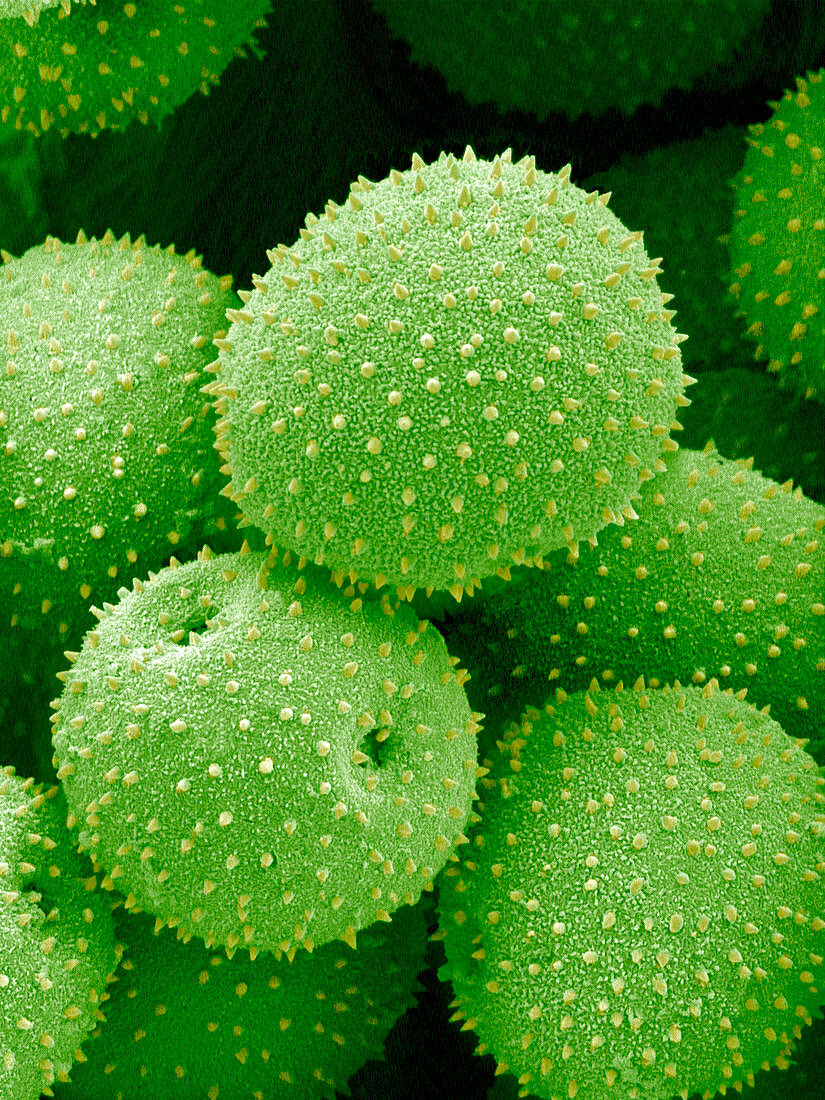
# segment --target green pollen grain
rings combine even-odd
[[[538,170],[531,156],[513,164],[509,150],[493,161],[478,160],[469,146],[461,158],[443,153],[430,165],[414,154],[411,167],[375,184],[360,176],[344,204],[329,203],[320,219],[310,214],[296,244],[268,251],[272,268],[254,283],[243,310],[227,313],[232,325],[214,368],[218,443],[232,484],[224,491],[277,543],[351,578],[393,587],[411,599],[417,587],[449,591],[458,600],[488,576],[565,545],[573,548],[609,523],[622,523],[642,485],[664,467],[661,456],[678,447],[670,435],[688,378],[680,369],[679,336],[656,282],[659,261],[645,253],[640,232],[630,232],[607,208],[608,197],[572,185],[569,166],[554,174]]]
[[[100,1019],[98,1007],[117,962],[110,907],[105,895],[94,889],[97,883],[87,859],[74,851],[74,840],[66,827],[66,803],[59,786],[45,787],[16,775],[12,766],[0,769],[0,1032],[0,1094],[19,1100],[36,1100],[57,1081],[66,1080],[80,1045]]]
[[[246,46],[260,57],[253,32],[266,26],[265,16],[271,9],[271,0],[191,0],[185,5],[173,0],[139,0],[107,5],[65,0],[11,0],[11,10],[6,9],[7,0],[0,0],[0,123],[40,135],[54,128],[65,138],[71,131],[95,136],[105,128],[121,130],[132,120],[158,123],[198,90],[206,96],[235,56],[246,57]]]
[[[647,690],[641,677],[632,690],[582,692],[527,712],[499,743],[478,809],[480,820],[457,866],[448,867],[440,881],[441,930],[448,960],[439,975],[454,984],[456,1015],[479,1039],[478,1053],[489,1053],[523,1085],[520,1095],[616,1100],[669,1100],[698,1092],[708,1100],[720,1089],[754,1084],[755,1071],[771,1065],[787,1069],[790,1055],[822,1003],[825,912],[820,882],[825,866],[825,781],[813,759],[774,722],[710,681],[707,685]]]
[[[456,670],[441,637],[404,606],[397,611],[357,598],[349,602],[323,578],[245,547],[240,554],[212,555],[206,547],[196,562],[172,566],[120,593],[120,604],[96,612],[100,621],[73,659],[54,718],[55,764],[83,845],[108,872],[102,885],[127,893],[126,908],[145,908],[173,926],[227,950],[293,951],[343,939],[354,949],[358,931],[416,901],[464,835],[477,773],[476,718],[465,700],[463,668]]]

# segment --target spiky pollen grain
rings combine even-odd
[[[227,949],[296,951],[341,938],[355,948],[357,931],[417,899],[465,836],[477,772],[477,717],[468,707],[462,679],[441,638],[404,605],[398,611],[358,598],[347,602],[314,566],[305,571],[245,547],[240,554],[212,555],[207,548],[189,565],[173,564],[98,613],[100,625],[88,634],[69,672],[54,717],[55,762],[83,843],[108,873],[102,885],[127,893],[127,907],[145,909],[169,924]]]
[[[107,983],[113,981],[116,958],[112,919],[108,900],[99,890],[87,859],[74,850],[74,838],[66,826],[66,804],[59,787],[38,785],[30,778],[20,778],[10,766],[0,769],[0,1094],[19,1100],[36,1100],[67,1076],[89,1031],[102,1019],[98,1005],[105,1000]]]
[[[493,161],[478,160],[469,146],[461,158],[443,153],[430,165],[415,154],[410,169],[374,183],[360,176],[344,205],[329,202],[321,218],[309,214],[300,241],[268,252],[272,267],[245,297],[245,309],[227,314],[232,324],[214,367],[218,442],[231,482],[226,491],[249,519],[279,543],[350,579],[394,586],[410,598],[417,586],[449,591],[458,599],[486,577],[565,545],[573,548],[609,523],[624,524],[640,486],[662,468],[662,454],[678,447],[670,434],[684,385],[677,335],[657,284],[658,262],[606,207],[609,195],[586,193],[571,183],[569,165],[557,174],[539,171],[532,156],[513,164],[509,150]]]
[[[271,11],[271,0],[191,0],[185,5],[173,0],[135,0],[102,8],[94,2],[12,0],[12,10],[6,14],[0,1],[0,123],[40,135],[54,128],[64,137],[73,132],[95,136],[103,129],[121,130],[132,120],[158,123],[198,90],[206,95],[235,56],[246,57],[246,46],[262,57],[253,33],[266,26],[265,15]]]
[[[340,943],[327,944],[310,955],[303,951],[290,962],[278,951],[253,960],[242,953],[230,960],[186,935],[157,927],[151,917],[119,911],[115,928],[123,960],[117,981],[104,1008],[105,1019],[85,1045],[83,1061],[71,1072],[71,1085],[56,1091],[57,1098],[80,1100],[140,1100],[144,1097],[255,1098],[281,1094],[332,1099],[367,1059],[383,1056],[383,1041],[395,1021],[414,1003],[414,994],[422,989],[415,977],[424,965],[426,926],[421,903],[398,910],[390,924],[378,922],[360,935],[357,953]]]
[[[49,620],[53,630],[64,633],[92,601],[110,601],[123,581],[160,565],[213,509],[221,476],[214,451],[212,410],[199,392],[213,337],[225,335],[224,312],[233,299],[230,276],[218,277],[203,269],[194,251],[178,257],[173,246],[147,248],[143,237],[87,239],[81,230],[74,245],[50,238],[18,259],[4,253],[0,276],[0,336],[6,348],[0,375],[0,627],[41,626]]]
[[[796,79],[796,90],[786,91],[768,123],[751,126],[745,163],[733,182],[737,196],[730,242],[732,278],[729,289],[748,324],[746,335],[757,342],[755,358],[767,360],[767,371],[778,372],[780,380],[808,398],[825,399],[825,175],[825,68]]]
[[[786,482],[779,486],[752,469],[750,460],[722,459],[709,444],[703,452],[682,450],[666,459],[667,471],[645,486],[637,504],[638,520],[602,534],[598,545],[574,562],[561,553],[547,559],[542,570],[522,570],[448,632],[449,646],[474,673],[467,689],[471,704],[489,714],[494,705],[504,712],[555,685],[569,692],[585,689],[594,678],[603,683],[634,680],[642,670],[655,687],[675,679],[701,684],[714,677],[769,711],[790,735],[805,737],[821,748],[825,713],[825,509]]]
[[[520,1080],[522,1093],[550,1100],[669,1100],[698,1092],[708,1100],[720,1089],[752,1085],[759,1068],[788,1067],[788,1057],[825,1000],[823,873],[825,869],[825,781],[813,759],[774,722],[716,684],[648,690],[641,677],[632,690],[580,693],[527,712],[499,743],[478,811],[480,820],[457,866],[448,867],[440,880],[441,928],[448,960],[440,975],[454,983],[456,1018],[479,1035],[478,1053],[487,1052]]]

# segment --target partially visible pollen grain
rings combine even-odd
[[[33,1099],[64,1078],[75,1060],[75,1053],[101,1019],[97,1006],[107,999],[107,984],[113,981],[118,962],[110,906],[105,894],[95,888],[98,882],[87,856],[77,853],[71,831],[66,826],[66,801],[59,786],[46,786],[16,775],[13,766],[0,767],[0,1006],[0,1079],[3,1095]]]
[[[632,686],[549,698],[542,710],[531,706],[502,736],[491,756],[470,841],[440,891],[440,933],[448,960],[438,973],[453,986],[459,1011],[486,1051],[545,1100],[568,1095],[571,1081],[588,1100],[612,1100],[614,1095],[669,1098],[745,1084],[760,1067],[783,1066],[803,1028],[819,1015],[823,978],[823,905],[820,880],[825,858],[825,780],[814,760],[773,721],[711,680],[703,686],[649,688],[642,677]],[[634,1087],[616,1094],[612,1076],[617,1066]]]
[[[245,46],[261,57],[253,32],[266,26],[265,16],[271,11],[271,0],[201,0],[188,6],[173,0],[145,0],[132,4],[117,4],[101,18],[100,5],[88,0],[0,0],[0,123],[40,136],[53,128],[65,137],[71,132],[96,135],[103,129],[122,130],[132,120],[157,123],[199,90],[206,96],[235,56],[245,56]]]
[[[598,544],[574,561],[562,552],[546,559],[542,570],[520,570],[476,605],[449,632],[451,650],[476,673],[467,687],[471,705],[485,713],[493,704],[505,712],[532,694],[555,686],[570,691],[585,689],[594,679],[601,684],[635,681],[641,667],[658,686],[676,679],[700,685],[715,677],[726,687],[747,691],[748,701],[769,711],[790,735],[810,737],[819,746],[825,710],[825,617],[821,612],[825,590],[825,508],[786,483],[780,486],[753,470],[749,461],[722,458],[708,445],[703,452],[683,450],[666,458],[667,470],[645,486],[635,506],[639,519],[600,534]]]
[[[213,512],[220,483],[210,406],[199,391],[210,356],[209,339],[223,334],[224,310],[233,300],[230,277],[219,278],[204,269],[194,252],[179,257],[173,248],[147,247],[144,238],[87,238],[81,230],[74,245],[53,238],[0,266],[0,336],[6,351],[0,382],[0,526],[5,549],[0,562],[0,627],[40,626],[48,609],[51,621],[76,622],[92,603],[113,599],[118,588],[138,573],[158,567],[193,529],[195,519]]]
[[[66,9],[72,0],[0,0],[0,19],[23,18],[29,26],[35,26],[42,10],[61,6]]]
[[[340,942],[329,943],[311,952],[240,950],[231,960],[189,935],[157,924],[152,916],[118,909],[115,928],[125,959],[105,1009],[106,1023],[97,1026],[81,1062],[72,1068],[70,1093],[80,1100],[98,1100],[105,1096],[132,1096],[136,1087],[151,1096],[262,1097],[272,1094],[272,1081],[290,1079],[297,1096],[319,1096],[343,1089],[348,1078],[371,1058],[383,1056],[385,1037],[397,1019],[415,1003],[414,994],[422,988],[415,977],[425,964],[427,910],[425,900],[416,905],[403,907],[390,924],[380,921],[359,934],[357,952]]]
[[[768,7],[768,0],[702,0],[671,0],[667,5],[639,4],[638,0],[616,0],[596,6],[586,0],[557,5],[518,0],[493,5],[486,0],[467,0],[459,6],[434,0],[415,0],[415,4],[373,0],[395,35],[408,41],[415,63],[440,70],[450,89],[472,102],[502,111],[511,107],[533,113],[542,121],[555,111],[574,119],[584,115],[598,116],[611,109],[630,116],[640,104],[659,104],[668,88],[689,88],[704,72],[726,62],[743,37],[756,26]]]
[[[730,247],[729,291],[748,327],[746,334],[756,344],[755,357],[766,361],[767,371],[779,374],[780,381],[807,398],[825,398],[825,189],[822,160],[825,129],[825,68],[796,78],[796,90],[786,90],[768,123],[751,126],[745,163],[733,182],[736,192]]]

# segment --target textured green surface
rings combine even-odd
[[[46,6],[33,26],[27,18],[5,16],[0,8],[0,122],[38,135],[54,127],[65,137],[71,131],[93,135],[107,127],[120,129],[135,117],[141,122],[158,121],[199,90],[206,94],[236,55],[243,56],[244,45],[256,50],[252,33],[265,26],[264,16],[270,9],[270,0],[189,0],[185,5],[172,0],[101,0],[96,4]]]
[[[24,18],[28,24],[35,25],[39,17],[40,12],[46,9],[59,7],[70,8],[72,0],[0,0],[0,19]]]
[[[789,734],[810,738],[817,752],[825,748],[825,507],[806,499],[787,482],[782,487],[749,469],[749,463],[721,458],[714,453],[682,451],[668,458],[668,471],[647,485],[637,506],[639,519],[601,536],[598,547],[573,564],[556,554],[541,571],[527,568],[483,603],[450,633],[449,644],[471,671],[468,693],[473,706],[488,711],[484,690],[506,717],[508,705],[539,704],[545,692],[557,685],[568,691],[585,689],[592,680],[632,683],[640,674],[659,682],[701,683],[713,677],[737,691],[746,689],[748,701],[771,712]]]
[[[81,233],[75,245],[53,239],[0,267],[0,320],[7,360],[0,382],[0,617],[4,631],[12,627],[71,622],[93,602],[112,598],[122,580],[158,567],[207,511],[213,513],[220,476],[212,443],[213,415],[200,390],[214,335],[225,331],[224,311],[233,301],[230,276],[219,278],[202,269],[199,256],[176,256],[173,248],[146,248],[143,240],[86,239]]]
[[[825,68],[796,78],[796,90],[786,90],[769,123],[750,127],[749,151],[735,180],[736,201],[730,245],[733,280],[730,290],[748,324],[747,334],[757,340],[756,357],[768,359],[767,369],[807,397],[825,400]]]
[[[415,155],[410,169],[374,184],[360,176],[344,205],[329,203],[321,220],[310,214],[296,244],[268,252],[272,266],[236,312],[217,365],[218,433],[235,500],[247,517],[284,545],[343,575],[415,591],[416,586],[449,589],[459,599],[478,579],[592,535],[610,522],[621,522],[641,484],[662,467],[661,454],[677,446],[668,436],[684,385],[676,334],[655,279],[657,269],[639,242],[606,207],[606,198],[571,185],[568,167],[556,174],[536,170],[534,157],[513,164],[509,151],[492,161],[478,160],[469,146],[461,159],[443,154],[429,166]]]
[[[825,1034],[825,1017],[819,1015],[803,1033],[803,1040],[787,1058],[788,1068],[778,1073],[775,1068],[761,1069],[756,1073],[754,1086],[743,1091],[742,1095],[748,1100],[798,1100],[802,1097],[819,1099],[823,1094],[821,1066],[819,1056]],[[487,1092],[486,1100],[515,1100],[520,1094],[520,1087],[515,1077],[508,1072],[497,1077],[493,1086]],[[699,1093],[694,1093],[690,1100],[699,1100]]]
[[[441,637],[405,607],[385,613],[376,603],[347,600],[325,580],[252,552],[211,557],[164,571],[123,598],[88,636],[69,674],[55,719],[55,761],[84,844],[107,869],[109,878],[135,904],[233,953],[236,948],[289,950],[344,939],[354,947],[358,930],[417,900],[463,835],[476,777],[476,725]]]
[[[153,918],[119,913],[115,929],[124,955],[117,982],[102,1007],[105,1020],[83,1051],[88,1060],[73,1069],[70,1086],[56,1090],[56,1096],[70,1100],[147,1100],[200,1100],[211,1097],[248,1100],[263,1096],[332,1097],[369,1058],[383,1057],[383,1041],[395,1021],[414,1003],[414,994],[422,989],[415,977],[423,966],[427,938],[422,904],[404,907],[389,925],[378,923],[360,935],[357,953],[336,942],[289,960],[268,953],[254,961],[242,954],[231,960],[163,929],[156,933]]]
[[[485,160],[512,146],[514,161],[529,155],[550,172],[570,163],[571,178],[581,187],[616,165],[615,180],[595,185],[613,191],[609,206],[629,231],[641,231],[648,256],[663,256],[656,284],[675,295],[665,308],[677,310],[673,326],[690,337],[680,348],[683,370],[702,377],[686,391],[693,404],[677,413],[688,429],[677,436],[681,447],[701,445],[708,431],[726,455],[755,458],[754,467],[779,482],[791,477],[822,506],[825,434],[807,402],[756,361],[734,372],[720,371],[743,319],[725,306],[727,282],[715,279],[721,219],[731,172],[723,135],[769,119],[767,101],[779,99],[797,75],[825,66],[825,28],[820,0],[773,0],[765,18],[743,37],[730,64],[719,70],[708,55],[709,72],[687,91],[671,88],[658,107],[646,102],[628,117],[615,108],[570,119],[557,111],[540,123],[535,114],[489,101],[471,105],[432,68],[418,66],[369,0],[278,1],[255,39],[261,54],[231,63],[207,96],[194,94],[155,128],[112,108],[106,116],[123,129],[63,135],[58,119],[40,136],[5,125],[8,140],[0,149],[0,246],[18,256],[50,235],[72,242],[79,229],[101,238],[108,229],[202,254],[206,270],[234,275],[235,286],[251,291],[268,266],[266,251],[297,241],[307,211],[323,212],[328,200],[344,204],[358,175],[381,181],[396,167],[408,167],[414,150],[430,163],[445,149],[459,157],[468,143]],[[369,1062],[346,1083],[356,1100],[482,1100],[495,1080],[496,1062],[490,1052],[474,1058],[476,1033],[449,1022],[454,990],[436,974],[445,960],[443,942],[434,942],[422,980],[428,992],[395,1024],[387,1038],[387,1063]],[[0,760],[23,774],[54,780],[48,699],[60,690],[52,672],[61,649],[78,650],[94,618],[85,612],[62,637],[55,606],[30,629],[0,627]],[[755,1090],[745,1087],[742,1100],[825,1100],[822,1019],[803,1029],[798,1067],[757,1072]],[[472,678],[464,683],[489,740],[520,715],[520,700],[541,700],[559,681],[514,679],[515,693],[488,695],[502,680],[495,661],[462,661]],[[194,526],[173,548],[163,531],[157,562],[117,560],[117,577],[107,576],[90,600],[117,602],[117,588],[163,566],[171,549],[182,562],[194,558],[198,546],[236,550],[245,536],[256,550],[265,536],[251,527],[201,535]],[[511,581],[492,575],[458,605],[450,591],[415,591],[411,605],[419,618],[435,618],[447,637],[455,621],[475,614],[474,602],[518,581],[518,566]],[[577,71],[569,65],[578,45],[573,41],[550,56],[533,88],[560,86],[560,69],[607,98],[615,87],[606,76],[622,45]],[[239,1081],[263,1045],[249,1045],[245,1066],[235,1055],[245,1049],[245,1038],[230,1025],[207,1037],[225,1049]],[[385,613],[398,608],[397,593],[356,580],[335,597],[368,599]],[[518,23],[475,66],[484,84],[483,62],[508,75],[507,51],[520,48]],[[513,621],[475,620],[477,643],[522,629],[515,611]],[[173,1048],[158,1046],[158,1070],[173,1075],[195,1032]],[[648,22],[638,57],[658,48],[658,79],[672,57],[655,42]],[[257,1087],[266,1100],[301,1091],[275,1078]],[[481,36],[474,27],[453,53],[458,62],[471,55]],[[327,580],[329,569],[308,562],[298,575]],[[116,694],[101,680],[97,702],[110,709]],[[485,0],[485,10],[513,11],[513,0]],[[583,0],[600,19],[613,0]],[[798,722],[804,714],[766,695],[773,716],[783,705]],[[566,661],[576,659],[579,633],[564,645]],[[517,637],[502,652],[519,668]],[[455,0],[449,14],[456,22],[471,9]],[[637,0],[641,8],[676,10],[658,0]],[[353,963],[369,929],[363,929],[356,951],[337,945]],[[229,524],[240,504],[221,498]],[[509,1071],[497,1079],[528,1094]],[[186,1086],[176,1077],[154,1100]],[[228,995],[230,1005],[247,1007],[248,996]],[[530,58],[541,48],[534,35],[523,55]],[[620,535],[632,534],[639,521],[625,519]],[[91,1057],[104,1031],[82,1047]],[[196,935],[179,950],[204,949]],[[248,965],[273,961],[263,950]],[[747,358],[754,348],[743,340],[738,354]],[[14,355],[0,355],[0,377]],[[706,387],[708,377],[723,373],[716,388]],[[313,865],[314,850],[306,845],[305,867]],[[95,1100],[112,1100],[104,1083]],[[294,963],[314,956],[296,949]],[[600,553],[610,530],[598,532]],[[229,1084],[217,1100],[233,1100]],[[178,0],[189,15],[194,0]],[[119,14],[126,0],[107,4]],[[0,591],[0,617],[9,609]],[[698,41],[683,33],[680,46]]]
[[[498,5],[485,0],[416,0],[415,4],[396,0],[373,0],[376,8],[384,14],[393,33],[410,41],[414,61],[440,70],[450,87],[474,103],[495,101],[499,109],[517,107],[543,119],[554,110],[576,118],[585,112],[595,116],[613,107],[628,115],[643,103],[660,103],[664,93],[672,87],[687,88],[706,71],[729,61],[736,46],[766,12],[769,0],[669,0],[665,3],[618,0],[596,4],[586,0],[512,0]]]
[[[82,1041],[100,1018],[98,1007],[117,960],[109,900],[95,888],[97,881],[86,858],[78,855],[66,825],[66,802],[57,785],[46,789],[16,775],[11,767],[0,769],[0,1039],[0,1094],[15,1100],[34,1100],[56,1079],[65,1079]]]
[[[825,782],[812,759],[770,718],[709,685],[647,692],[641,679],[631,691],[582,693],[528,714],[508,735],[484,784],[479,821],[458,867],[448,869],[441,880],[441,922],[448,961],[443,971],[456,991],[457,1015],[531,1094],[553,1100],[579,1095],[592,1100],[666,1100],[698,1090],[709,1099],[720,1086],[749,1083],[763,1063],[780,1065],[818,1011],[825,923],[820,880],[825,864]]]

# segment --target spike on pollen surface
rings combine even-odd
[[[558,110],[574,120],[583,114],[597,116],[613,108],[628,116],[642,103],[659,105],[668,88],[688,88],[707,71],[727,64],[744,37],[756,27],[769,6],[769,0],[705,0],[700,4],[687,0],[673,0],[666,6],[645,4],[642,18],[637,0],[614,0],[600,7],[586,1],[565,3],[562,7],[515,0],[499,6],[483,2],[459,6],[432,0],[398,4],[390,0],[373,0],[395,36],[407,40],[415,63],[440,70],[450,89],[475,104],[494,105],[501,111],[512,108],[535,113],[541,122]]]

